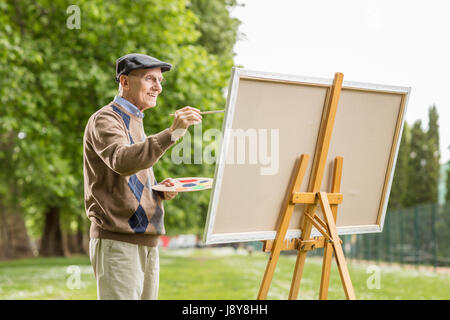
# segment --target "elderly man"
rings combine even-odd
[[[128,54],[116,60],[116,81],[120,82],[119,93],[112,102],[95,112],[88,121],[84,135],[84,181],[86,213],[91,222],[90,235],[90,257],[97,283],[98,299],[157,299],[159,283],[159,267],[158,240],[160,235],[164,233],[164,210],[162,200],[170,200],[176,196],[177,192],[161,192],[152,190],[152,186],[157,184],[152,168],[162,156],[175,142],[180,132],[185,132],[188,127],[202,121],[199,110],[188,106],[177,110],[173,122],[169,128],[149,136],[145,134],[143,124],[144,111],[155,107],[158,95],[162,92],[162,73],[170,70],[172,66],[153,57],[141,54]],[[169,177],[160,183],[173,187],[173,181]]]

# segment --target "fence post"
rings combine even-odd
[[[385,243],[386,245],[384,252],[385,251],[386,256],[385,260],[389,263],[391,263],[392,248],[390,247],[391,245],[391,240],[392,226],[395,225],[394,221],[395,221],[394,217],[391,215],[388,221],[389,223],[389,225],[387,225],[387,232],[388,232]],[[397,210],[396,210],[391,214],[396,214]]]
[[[380,247],[381,241],[380,235],[381,237],[382,233],[376,233],[375,236],[375,250],[376,260],[378,264],[380,260]]]
[[[418,267],[419,261],[419,244],[420,246],[419,238],[420,232],[419,227],[420,229],[419,220],[419,210],[418,206],[415,206],[414,211],[414,245],[414,253],[415,263],[416,267]]]
[[[431,227],[432,237],[431,242],[432,240],[432,249],[433,261],[433,265],[436,270],[437,266],[437,248],[436,229],[436,214],[437,208],[438,203],[433,203],[431,209],[431,222],[432,226]]]
[[[390,231],[392,223],[393,218],[392,220],[391,214],[389,214],[385,222],[386,232],[386,249],[385,251],[387,256],[386,259],[388,263],[391,263],[391,253],[390,234],[391,232]],[[392,213],[392,214],[396,214],[398,210],[394,210]]]
[[[404,233],[404,226],[403,228],[404,222],[404,218],[403,217],[404,213],[404,209],[402,209],[399,211],[400,217],[400,221],[399,225],[400,229],[400,264],[403,265],[403,251]]]

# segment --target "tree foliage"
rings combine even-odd
[[[424,183],[427,187],[427,202],[437,202],[438,198],[438,190],[440,170],[440,161],[439,138],[439,126],[438,122],[439,118],[436,106],[432,105],[428,111],[428,129],[426,133],[427,142],[426,147],[426,153],[425,157],[426,161],[425,168],[426,174],[425,178]]]
[[[426,165],[426,150],[428,145],[427,143],[426,134],[422,128],[422,124],[421,120],[416,120],[413,125],[411,131],[410,150],[408,164],[408,186],[404,205],[407,207],[416,205],[427,202],[427,187],[424,182],[426,178],[427,173],[425,169]]]
[[[439,135],[438,113],[435,104],[428,109],[428,130],[423,130],[421,120],[418,120],[411,126],[405,123],[397,159],[394,177],[393,179],[389,201],[389,209],[396,209],[413,206],[421,204],[437,202],[438,196],[438,189],[440,168]]]
[[[405,121],[404,125],[397,158],[395,169],[389,200],[388,209],[398,209],[402,207],[405,200],[407,190],[408,186],[408,170],[409,148],[409,141],[410,129],[407,123]]]
[[[446,187],[446,202],[450,202],[450,161],[449,159],[447,166],[447,170]],[[450,147],[449,148],[450,150]]]
[[[149,136],[170,126],[171,120],[168,114],[186,105],[209,109],[223,108],[225,101],[223,91],[227,84],[233,61],[233,48],[239,22],[230,16],[226,7],[235,5],[234,1],[137,0],[133,1],[119,0],[115,1],[85,0],[76,1],[80,14],[80,28],[68,29],[68,2],[60,0],[41,0],[30,2],[8,0],[0,4],[0,8],[4,13],[0,17],[0,94],[2,106],[0,110],[0,135],[2,172],[1,195],[6,195],[11,183],[17,183],[17,202],[26,209],[28,220],[42,228],[43,213],[49,208],[60,208],[65,225],[79,224],[80,216],[84,219],[83,170],[82,138],[87,120],[92,113],[112,100],[117,91],[117,84],[114,79],[116,58],[131,52],[149,54],[174,65],[174,69],[165,75],[168,82],[159,98],[157,108],[146,112],[144,127]],[[182,197],[167,204],[166,227],[167,231],[176,230],[200,229],[208,203],[208,194],[199,192],[194,195]],[[176,165],[172,163],[169,151],[155,167],[157,179],[191,175],[212,176],[214,168],[210,165]],[[222,115],[213,115],[203,121],[203,129],[221,127]]]

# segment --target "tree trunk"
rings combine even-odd
[[[0,259],[14,259],[32,257],[33,253],[24,220],[22,214],[16,210],[8,209],[2,205],[0,205]]]
[[[63,236],[65,244],[66,244],[65,249],[68,254],[87,254],[88,250],[86,250],[85,245],[85,240],[86,235],[84,231],[84,225],[83,227],[84,222],[82,218],[78,216],[77,221],[77,229],[75,233],[67,233],[63,232]]]
[[[41,256],[65,256],[62,232],[60,226],[60,218],[59,220],[60,212],[60,208],[56,207],[48,207],[45,216],[45,222],[44,231],[41,242],[41,246],[39,252]]]
[[[0,260],[7,259],[10,255],[10,249],[8,231],[8,225],[6,219],[5,209],[0,203]]]
[[[79,217],[78,222],[78,227],[76,237],[77,237],[77,241],[78,249],[79,247],[78,253],[83,254],[87,254],[88,252],[85,247],[85,239],[86,235],[84,225],[85,227],[85,220],[81,217]]]

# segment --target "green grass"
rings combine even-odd
[[[209,299],[255,299],[269,255],[256,251],[250,256],[243,250],[235,251],[231,248],[207,249],[194,249],[160,250],[160,262],[161,266],[159,299],[178,299],[182,300]],[[96,299],[96,285],[89,259],[84,256],[66,258],[37,258],[0,262],[0,299]],[[353,264],[348,265],[357,299],[450,299],[450,275],[431,272],[422,272],[389,266],[379,266],[379,289],[369,289],[367,283],[372,274],[367,265]],[[295,255],[281,255],[268,295],[268,299],[287,299],[295,260]],[[304,272],[299,295],[299,299],[317,299],[321,270],[321,259],[308,257]],[[333,261],[329,293],[329,299],[345,299],[336,265]],[[77,266],[80,274],[79,288],[72,288],[74,276],[69,271],[68,266]]]

